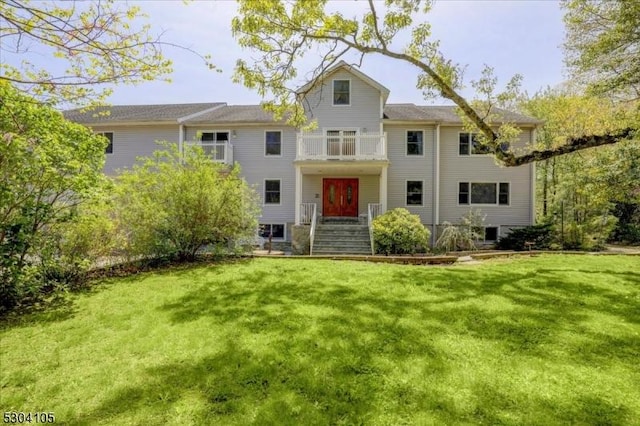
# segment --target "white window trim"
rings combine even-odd
[[[347,107],[351,106],[352,102],[353,91],[352,80],[349,78],[335,78],[337,79],[332,79],[331,88],[332,88],[331,95],[332,93],[331,100],[331,105],[334,107]],[[335,93],[335,86],[334,82],[337,81],[349,81],[349,103],[347,104],[336,104],[334,103]]]
[[[283,195],[282,184],[282,179],[280,178],[265,178],[263,181],[263,189],[262,193],[263,201],[263,206],[281,206],[282,204]],[[280,185],[280,199],[279,203],[267,203],[266,200],[266,181],[279,181]]]
[[[478,157],[480,158],[485,157],[492,156],[492,154],[491,153],[483,154],[476,154],[472,153],[473,146],[471,138],[472,133],[473,134],[479,134],[479,132],[469,132],[459,131],[458,133],[458,137],[456,147],[457,156],[461,158]],[[470,135],[469,144],[469,154],[465,155],[464,154],[460,154],[460,135],[463,134],[468,134]]]
[[[282,225],[283,227],[283,236],[282,238],[278,237],[274,237],[273,236],[272,241],[286,241],[287,237],[287,224],[282,222],[272,222],[268,223],[259,223],[259,227],[261,225],[271,225],[269,226],[278,225]],[[261,237],[265,239],[265,243],[268,242],[268,237]]]
[[[409,208],[414,207],[414,208],[423,207],[425,206],[425,183],[424,179],[406,179],[404,183],[404,206]],[[407,197],[408,193],[407,189],[407,185],[409,181],[414,182],[421,182],[422,184],[422,203],[420,204],[407,204]]]
[[[511,207],[511,191],[512,185],[510,181],[487,182],[488,181],[458,181],[456,187],[457,196],[456,197],[458,201],[457,204],[459,206],[473,206],[496,207]],[[472,191],[471,188],[472,184],[494,184],[496,187],[496,203],[471,203],[471,195]],[[509,184],[508,200],[507,204],[499,204],[500,189],[498,184],[505,183]],[[469,183],[469,190],[468,195],[469,199],[469,203],[463,203],[465,204],[459,202],[460,189],[460,183]]]
[[[107,155],[109,156],[114,154],[115,150],[115,132],[111,130],[105,130],[107,131],[103,131],[95,132],[96,135],[99,135],[104,136],[105,133],[111,133],[112,135],[111,146],[112,144],[112,151],[111,153],[107,153],[106,150],[107,147],[105,147],[105,155]]]
[[[284,145],[284,131],[281,129],[265,129],[264,132],[264,157],[267,158],[279,158],[283,157]],[[279,132],[280,134],[280,154],[278,155],[267,154],[267,132]]]
[[[425,157],[426,147],[425,137],[426,133],[425,129],[406,129],[405,134],[405,157],[410,158],[418,158]],[[423,136],[422,137],[422,154],[418,155],[408,153],[408,132],[411,132],[409,131],[416,132],[422,132]]]

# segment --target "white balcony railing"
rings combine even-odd
[[[205,154],[209,156],[214,161],[226,164],[233,165],[233,146],[230,142],[226,141],[218,142],[202,142],[196,141],[194,142],[186,142],[187,145],[192,146],[200,146],[203,150]]]
[[[349,134],[330,135],[318,134],[306,134],[302,133],[297,135],[297,160],[387,160],[386,147],[386,134],[357,134],[353,135]]]

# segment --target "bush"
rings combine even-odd
[[[529,246],[525,246],[525,242],[532,242],[533,244],[530,248],[538,250],[543,249],[548,249],[553,241],[553,232],[551,224],[540,224],[512,230],[505,236],[499,239],[495,246],[499,249],[506,250],[514,250],[518,251],[529,250]]]
[[[372,224],[376,253],[388,254],[414,254],[414,253],[427,250],[430,233],[428,229],[424,227],[421,222],[419,216],[411,214],[408,210],[402,208],[398,208],[389,211],[382,215],[375,218]]]
[[[444,222],[444,228],[436,243],[436,248],[445,250],[446,252],[458,250],[476,250],[476,241],[481,240],[484,236],[484,230],[483,225],[485,217],[480,210],[471,209],[465,215],[461,217],[460,225],[456,225],[449,222]]]
[[[157,152],[132,171],[123,173],[116,185],[115,210],[120,234],[124,240],[125,252],[132,258],[174,258],[180,260],[193,260],[197,252],[207,246],[227,246],[231,241],[255,236],[260,209],[257,193],[241,178],[239,166],[228,168],[211,160],[199,147],[187,148],[182,156],[176,146],[165,144],[167,150]]]

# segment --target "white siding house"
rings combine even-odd
[[[486,215],[487,239],[494,240],[511,228],[534,224],[534,165],[511,168],[497,166],[493,157],[474,151],[473,136],[463,131],[461,120],[450,106],[419,106],[412,104],[387,104],[389,90],[353,67],[341,62],[325,74],[321,80],[300,89],[307,116],[317,124],[313,132],[304,132],[276,121],[258,105],[229,105],[225,103],[123,106],[109,107],[110,115],[67,111],[66,116],[108,136],[112,142],[107,154],[105,173],[112,174],[132,166],[137,157],[153,154],[159,140],[175,142],[180,146],[192,143],[200,144],[218,161],[228,164],[239,163],[245,178],[263,197],[261,223],[272,232],[275,240],[289,242],[296,225],[309,223],[311,208],[322,218],[336,216],[366,219],[371,209],[379,212],[401,206],[420,216],[422,222],[436,232],[444,221],[455,223],[472,208],[479,209]],[[524,147],[533,141],[538,120],[502,110],[504,119],[517,124],[523,130],[514,148]]]

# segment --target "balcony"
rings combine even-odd
[[[233,165],[233,146],[230,142],[226,141],[210,142],[203,142],[198,141],[194,142],[186,142],[186,145],[191,146],[198,146],[202,148],[205,154],[209,156],[213,161],[229,165]]]
[[[333,131],[335,134],[306,134],[302,133],[297,135],[297,160],[387,160],[386,147],[386,134],[355,134],[355,132],[343,131]]]

